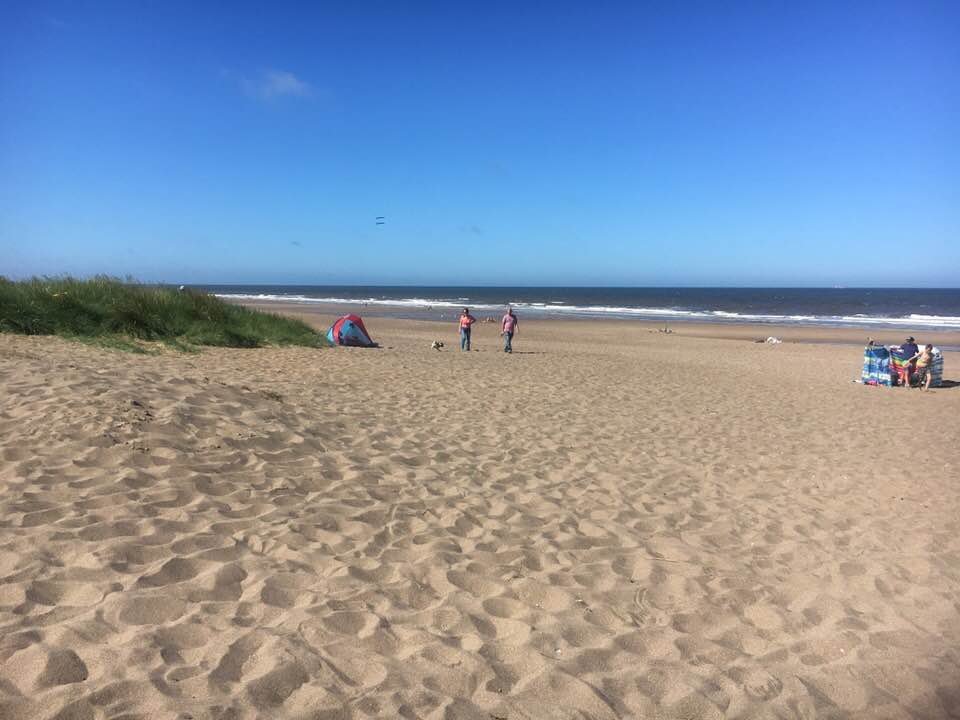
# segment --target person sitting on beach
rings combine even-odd
[[[910,378],[915,369],[915,363],[912,361],[906,361],[903,365],[897,368],[897,372],[900,385],[906,388],[910,386]],[[901,346],[901,351],[909,357],[916,357],[920,350],[913,337],[911,336],[906,338],[905,342]]]
[[[501,323],[501,334],[504,338],[504,352],[508,353],[512,353],[512,339],[518,328],[518,320],[511,307],[508,306],[506,314],[503,317]]]
[[[932,380],[933,352],[933,348],[932,344],[927,344],[923,350],[918,352],[909,359],[908,363],[916,362],[916,369],[924,384],[923,389],[928,390]]]
[[[471,326],[476,322],[476,318],[469,314],[469,308],[464,308],[459,318],[459,326],[461,351],[470,351],[471,347]]]

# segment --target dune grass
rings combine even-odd
[[[69,277],[35,278],[16,282],[0,277],[0,331],[33,335],[58,335],[132,351],[142,351],[152,343],[160,343],[181,350],[200,345],[245,348],[285,345],[320,347],[327,344],[322,335],[302,321],[227,303],[212,295],[192,290],[180,291],[169,287],[151,286],[104,276],[81,280]]]

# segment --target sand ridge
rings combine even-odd
[[[959,389],[921,393],[856,387],[857,353],[827,346],[761,346],[739,342],[523,325],[513,357],[498,352],[495,330],[479,326],[475,353],[434,352],[428,343],[450,329],[427,323],[377,321],[370,330],[386,346],[379,350],[207,350],[197,355],[132,356],[54,340],[3,336],[0,348],[0,683],[0,718],[608,718],[955,717],[960,703],[960,518],[957,487]],[[894,421],[921,432],[884,432]]]

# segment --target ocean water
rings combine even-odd
[[[960,331],[960,289],[806,288],[701,288],[499,287],[211,285],[199,288],[226,298],[255,301],[277,301],[308,304],[355,305],[369,314],[379,312],[412,317],[446,317],[466,306],[477,314],[497,314],[508,304],[524,315],[547,317],[595,317],[668,321],[789,324],[817,326],[920,329]]]

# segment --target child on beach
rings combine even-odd
[[[469,308],[464,308],[459,318],[459,326],[461,351],[470,351],[471,347],[471,326],[477,321],[469,312]]]
[[[508,353],[512,353],[512,339],[518,328],[518,320],[515,314],[513,313],[512,308],[508,307],[506,313],[503,317],[501,323],[501,334],[504,338],[504,352]]]

